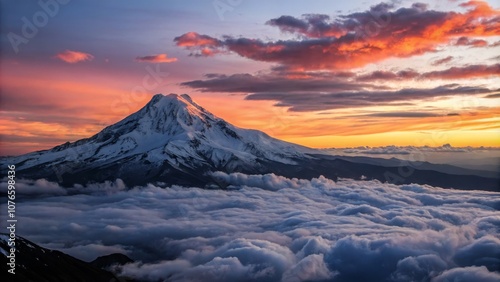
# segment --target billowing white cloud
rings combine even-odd
[[[15,179],[15,193],[18,195],[66,195],[68,191],[60,186],[56,183],[50,182],[44,179],[33,180]],[[8,183],[9,179],[6,177],[1,181],[0,188],[0,193],[7,193],[8,189]]]
[[[217,172],[216,177],[228,185],[226,190],[177,187],[162,188],[151,185],[127,190],[121,181],[84,187],[78,185],[65,191],[56,184],[44,181],[24,183],[28,190],[17,202],[18,234],[45,247],[57,249],[85,260],[91,260],[100,255],[113,252],[125,253],[137,262],[114,269],[122,275],[146,281],[231,281],[450,281],[457,277],[468,277],[470,281],[498,281],[500,268],[499,254],[500,248],[499,226],[500,194],[495,192],[447,190],[424,185],[395,185],[371,181],[358,181],[342,179],[337,182],[321,177],[310,180],[290,179],[271,174],[261,175],[229,174]],[[33,193],[38,189],[44,193]]]
[[[445,282],[454,281],[452,282],[459,281],[471,281],[492,282],[496,282],[500,280],[500,274],[497,272],[490,272],[486,267],[482,266],[480,267],[475,267],[455,268],[444,272],[438,276],[434,278],[431,282]]]
[[[17,196],[35,196],[60,195],[83,194],[95,193],[100,194],[108,194],[127,189],[124,183],[120,178],[114,181],[107,181],[103,183],[95,183],[84,186],[79,184],[74,185],[73,187],[67,188],[61,187],[59,184],[42,179],[35,180],[25,179],[15,179],[15,192]],[[0,193],[7,193],[8,189],[8,178],[4,177],[0,183]]]

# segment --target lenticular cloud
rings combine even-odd
[[[117,183],[90,187],[75,186],[71,193],[63,194],[57,186],[41,181],[20,185],[19,194],[26,186],[27,193],[16,209],[20,225],[19,234],[46,247],[57,249],[85,260],[93,260],[96,256],[117,252],[125,253],[136,261],[113,269],[121,275],[145,281],[380,281],[478,281],[499,281],[500,277],[500,194],[491,192],[447,190],[424,185],[394,185],[371,181],[340,180],[336,182],[322,177],[310,180],[289,179],[271,174],[261,175],[229,174],[218,172],[213,177],[227,184],[227,189],[223,190],[177,187],[160,188],[152,185],[125,190]],[[42,194],[34,196],[33,186],[42,185]]]

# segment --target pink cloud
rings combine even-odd
[[[158,55],[153,55],[138,57],[136,59],[137,62],[141,62],[160,63],[170,63],[175,62],[179,59],[175,58],[169,58],[167,54],[156,54]]]
[[[75,63],[93,60],[94,56],[88,53],[76,51],[68,50],[66,50],[57,54],[56,54],[54,58],[56,58],[68,63]]]
[[[220,41],[216,39],[207,35],[197,34],[199,33],[193,32],[189,32],[173,39],[177,42],[177,46],[186,47],[212,46],[216,46],[220,45]]]

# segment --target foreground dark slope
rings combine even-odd
[[[9,268],[8,264],[9,260],[5,254],[9,252],[10,248],[7,243],[8,238],[7,234],[0,233],[0,248],[2,251],[0,255],[0,276],[2,281],[23,282],[52,282],[56,281],[67,282],[116,282],[120,280],[109,272],[96,267],[89,263],[80,260],[60,252],[43,248],[21,237],[16,237],[15,243],[16,251],[16,259],[15,276],[7,272]]]
[[[372,179],[399,184],[408,183],[426,184],[448,188],[499,191],[499,178],[462,174],[449,174],[438,168],[434,170],[413,168],[402,168],[371,163],[365,163],[355,159],[322,155],[319,151],[275,139],[260,131],[238,128],[215,116],[191,100],[189,96],[172,94],[165,96],[158,94],[140,110],[121,121],[106,128],[90,138],[64,144],[49,150],[36,152],[16,157],[2,159],[3,164],[15,164],[17,168],[17,177],[34,179],[43,178],[68,186],[78,183],[99,182],[121,178],[128,186],[143,185],[150,183],[204,187],[213,186],[226,186],[212,177],[210,172],[221,171],[228,173],[239,172],[250,174],[273,173],[287,177],[310,178],[322,175],[332,179],[339,177],[359,179]]]

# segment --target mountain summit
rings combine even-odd
[[[173,94],[165,95],[157,94],[141,109],[115,124],[107,127],[94,136],[71,143],[67,142],[50,150],[40,151],[16,157],[11,160],[16,166],[21,175],[33,178],[46,178],[67,184],[122,179],[128,184],[137,185],[147,182],[162,182],[172,184],[207,184],[207,172],[221,170],[227,172],[263,173],[273,171],[268,168],[274,166],[295,166],[299,159],[309,158],[306,154],[315,150],[275,139],[260,131],[238,128],[215,116],[194,102],[190,96]]]

